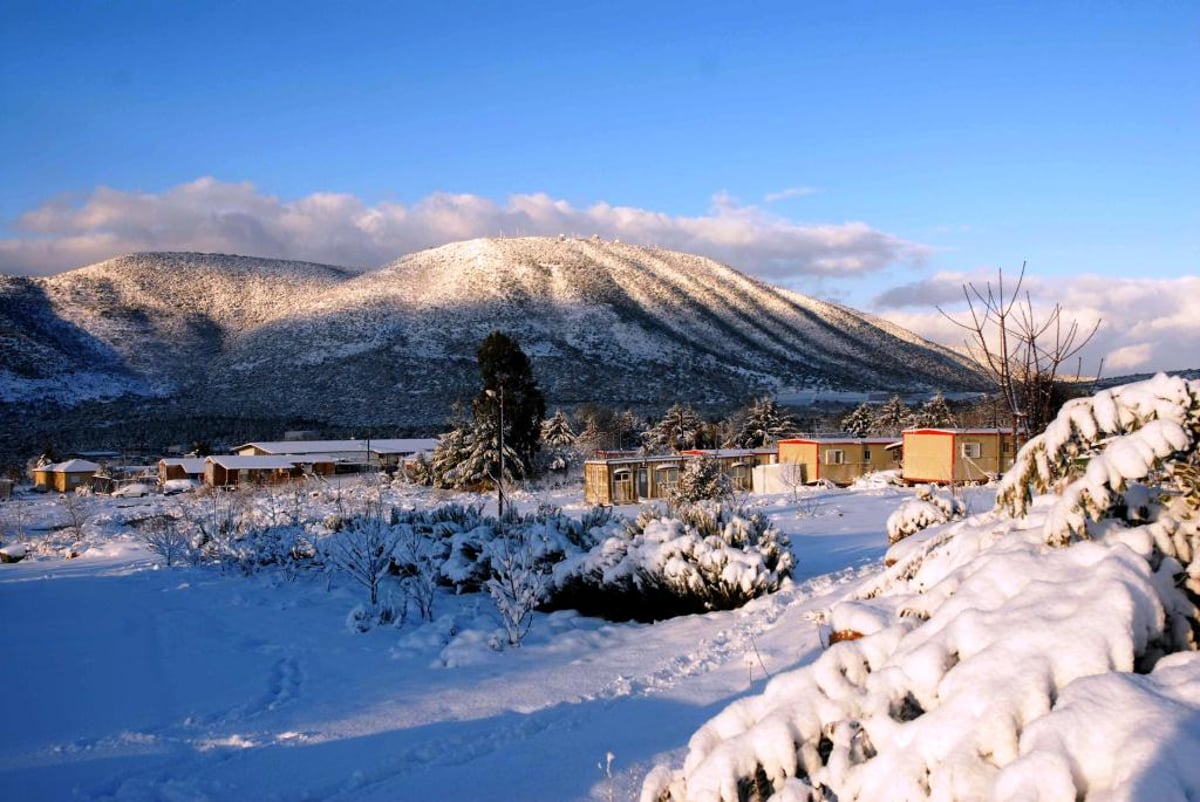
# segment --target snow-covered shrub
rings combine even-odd
[[[332,565],[367,590],[370,604],[373,609],[378,603],[381,583],[392,567],[392,555],[396,547],[397,531],[383,514],[382,510],[377,507],[351,519],[343,529],[323,539],[320,546]]]
[[[168,568],[184,559],[191,548],[191,541],[186,531],[174,517],[162,515],[145,520],[138,529],[139,537],[151,551],[161,557]]]
[[[1019,517],[1027,512],[1035,493],[1053,492],[1059,497],[1045,523],[1046,541],[1055,546],[1090,536],[1088,524],[1108,516],[1116,508],[1127,508],[1121,496],[1131,483],[1158,484],[1187,506],[1186,479],[1188,467],[1198,464],[1197,444],[1200,439],[1200,381],[1160,374],[1151,379],[1106,390],[1091,397],[1069,400],[1043,433],[1027,442],[1002,480],[997,496],[997,507]]]
[[[486,588],[499,614],[506,633],[508,645],[519,646],[532,625],[533,613],[544,601],[550,570],[542,557],[544,550],[539,548],[538,538],[526,529],[522,528],[495,538],[489,543],[486,551],[492,574],[486,582]]]
[[[923,529],[961,518],[966,514],[966,506],[959,498],[937,492],[931,485],[922,485],[917,487],[914,498],[902,502],[886,521],[886,528],[889,544],[893,544]]]
[[[680,473],[678,481],[670,496],[673,504],[686,504],[706,500],[722,499],[730,496],[733,490],[732,480],[724,471],[719,461],[709,456],[687,461]]]
[[[604,539],[589,552],[569,558],[556,568],[550,606],[557,609],[570,608],[616,620],[650,621],[711,610],[736,608],[756,597],[776,590],[793,568],[787,540],[760,514],[748,515],[732,507],[712,502],[676,507],[672,518],[653,507],[644,508],[637,521],[623,532]]]
[[[773,679],[763,694],[736,701],[694,734],[680,769],[657,768],[646,778],[641,800],[837,799],[841,802],[884,800],[1200,798],[1200,772],[1192,768],[1200,741],[1193,724],[1200,713],[1200,668],[1195,631],[1197,572],[1196,434],[1200,383],[1160,377],[1066,405],[1058,420],[1019,454],[1017,468],[1002,484],[996,509],[902,544],[896,563],[829,614],[834,626],[857,630],[863,637],[834,644],[811,665]],[[1147,731],[1170,735],[1146,741]]]

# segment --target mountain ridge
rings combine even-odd
[[[195,414],[317,420],[339,425],[441,426],[454,399],[468,400],[476,391],[475,350],[486,334],[498,328],[514,336],[530,357],[551,407],[594,402],[652,410],[679,401],[705,408],[735,405],[755,395],[788,387],[899,391],[979,389],[984,384],[959,355],[868,315],[765,283],[706,257],[591,238],[530,237],[470,240],[411,253],[373,271],[356,271],[329,265],[228,255],[169,252],[126,255],[44,279],[0,277],[0,402],[14,408],[46,402],[68,409],[90,399],[133,404],[139,399],[163,399]]]

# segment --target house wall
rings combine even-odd
[[[783,440],[778,443],[780,463],[795,463],[802,466],[803,474],[802,480],[805,484],[815,481],[820,478],[820,467],[817,461],[818,452],[816,444],[812,442]]]
[[[904,456],[902,477],[908,482],[983,482],[993,476],[1002,474],[1011,467],[1013,459],[1008,435],[1000,432],[960,432],[917,431],[904,433]],[[964,445],[971,443],[979,444],[980,457],[964,457]]]
[[[955,480],[954,447],[954,434],[950,432],[904,432],[903,437],[903,463],[902,478],[908,482],[950,482]]]

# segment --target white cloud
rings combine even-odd
[[[1098,332],[1081,354],[1083,374],[1093,374],[1099,370],[1107,376],[1146,372],[1200,368],[1200,277],[1116,279],[1092,275],[1065,278],[1027,279],[1025,286],[1035,302],[1035,314],[1044,319],[1048,304],[1061,303],[1063,321],[1077,320],[1085,333],[1097,319],[1102,321]],[[881,294],[875,301],[876,313],[929,339],[953,347],[962,347],[966,332],[933,308],[936,302],[957,319],[965,320],[961,286],[964,280],[987,281],[987,275],[944,273],[925,281],[898,287]],[[1072,374],[1078,365],[1067,366]]]
[[[156,193],[128,192],[100,186],[84,199],[60,199],[45,204],[19,217],[15,235],[0,239],[0,273],[47,274],[84,265],[123,253],[150,250],[193,250],[306,260],[361,267],[376,267],[413,251],[462,239],[503,235],[593,235],[707,255],[773,282],[788,283],[808,277],[849,277],[875,272],[896,263],[923,264],[931,249],[855,221],[832,224],[797,223],[718,193],[706,215],[688,217],[600,202],[583,209],[543,194],[513,195],[502,204],[476,195],[435,193],[410,205],[386,202],[370,205],[349,194],[319,193],[289,201],[261,193],[253,184],[226,182],[207,177]]]
[[[782,190],[766,194],[763,199],[766,204],[774,203],[798,197],[802,197],[817,194],[818,190],[814,187],[800,186],[786,188]]]

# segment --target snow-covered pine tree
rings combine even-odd
[[[569,420],[560,408],[553,416],[543,421],[541,427],[541,436],[547,467],[552,470],[565,471],[570,465],[575,452],[575,445],[577,438],[571,427]]]
[[[689,406],[677,403],[668,409],[664,416],[643,435],[646,450],[652,453],[668,451],[676,452],[695,447],[704,425],[703,419]]]
[[[678,482],[672,497],[674,503],[684,502],[691,503],[704,500],[723,499],[731,495],[733,489],[731,479],[724,471],[718,460],[706,457],[687,461],[680,474]]]
[[[541,427],[541,437],[544,445],[555,447],[568,447],[574,444],[576,436],[565,413],[561,409],[557,409],[553,416],[543,421]]]
[[[860,438],[864,438],[870,435],[875,427],[877,414],[873,406],[867,400],[862,403],[842,418],[840,422],[841,429],[850,435]]]
[[[911,424],[911,412],[899,395],[894,395],[877,410],[872,433],[884,436],[897,436]]]
[[[735,446],[743,448],[762,448],[795,431],[795,422],[789,414],[781,408],[775,399],[768,395],[754,401],[746,411],[739,431],[734,440]]]
[[[912,425],[927,428],[953,428],[957,426],[957,419],[947,403],[943,393],[939,390],[932,398],[925,402],[921,406],[912,416]]]
[[[460,468],[467,458],[472,447],[470,423],[462,422],[441,435],[432,455],[430,469],[434,486],[446,489],[460,489],[466,486],[462,479]]]

